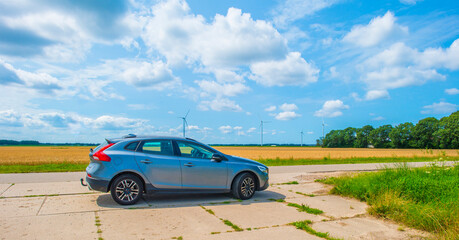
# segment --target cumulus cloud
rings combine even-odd
[[[210,23],[206,22],[203,16],[192,14],[187,3],[181,0],[171,0],[154,5],[152,12],[153,16],[147,20],[146,31],[142,37],[147,46],[160,52],[172,63],[201,61],[206,67],[232,67],[249,64],[262,59],[276,59],[281,57],[287,52],[286,41],[269,22],[252,19],[250,14],[242,13],[240,9],[229,8],[226,16],[218,14],[214,17],[214,21]]]
[[[277,107],[273,105],[271,106],[270,106],[264,109],[265,111],[270,112],[274,111],[278,108]]]
[[[177,87],[181,82],[179,78],[174,76],[171,71],[166,64],[161,61],[155,61],[153,62],[130,62],[130,66],[125,66],[120,76],[120,78],[128,83],[140,88],[152,88],[158,90],[164,90],[164,89]]]
[[[437,69],[446,68],[444,69],[455,70],[459,69],[459,39],[457,39],[447,49],[439,48],[430,48],[420,51],[407,46],[401,42],[395,43],[387,49],[369,58],[357,67],[362,73],[362,81],[366,84],[368,89],[367,98],[369,100],[388,96],[387,89],[393,89],[415,85],[422,85],[428,81],[437,80],[444,80],[446,77],[437,71]]]
[[[54,1],[38,2],[31,0],[19,1],[21,2],[12,1],[4,2],[0,11],[1,18],[0,31],[6,35],[0,39],[0,49],[1,54],[18,57],[43,56],[51,60],[66,61],[73,61],[82,59],[93,43],[109,43],[126,41],[132,32],[141,28],[138,24],[133,23],[134,19],[128,12],[128,1],[121,0],[111,1],[101,1],[96,4],[88,4],[83,1]]]
[[[281,112],[277,114],[276,114],[275,118],[278,120],[287,121],[285,120],[290,120],[300,117],[301,115],[296,113],[292,111],[284,111],[286,112]]]
[[[458,109],[459,105],[454,104],[442,101],[438,103],[434,103],[430,105],[428,105],[423,107],[424,110],[421,111],[422,114],[449,114],[456,111]]]
[[[340,116],[343,114],[341,110],[349,109],[349,106],[344,104],[341,100],[327,100],[323,105],[322,109],[319,110],[314,113],[314,116],[321,117],[326,117],[331,118]]]
[[[392,12],[388,11],[383,17],[379,16],[372,19],[368,25],[360,25],[354,26],[350,32],[344,36],[343,41],[350,43],[355,44],[362,47],[369,47],[377,45],[389,38],[402,35],[408,33],[408,28],[395,23],[396,19]]]
[[[317,81],[320,70],[302,58],[300,52],[292,52],[287,55],[285,59],[277,60],[272,60],[254,63],[250,67],[253,74],[249,77],[258,83],[267,86],[285,86],[289,85],[294,86],[304,86],[310,83],[313,83]]]
[[[423,1],[421,0],[400,0],[401,3],[408,5],[414,5],[418,2]]]
[[[220,126],[219,129],[223,134],[227,134],[232,132],[233,130],[233,128],[231,126],[227,125],[225,126]]]
[[[445,93],[449,94],[450,95],[455,95],[459,94],[459,89],[455,88],[451,88],[449,89],[445,89]]]
[[[387,90],[371,90],[366,93],[365,98],[367,100],[373,100],[381,98],[384,98],[389,96],[389,92],[388,94]]]
[[[284,103],[278,107],[281,112],[275,113],[271,113],[270,115],[275,117],[275,119],[283,121],[291,120],[302,116],[294,111],[299,109],[298,108],[295,104]],[[276,110],[277,108],[275,105],[270,107],[264,110],[266,110],[266,111],[270,110],[271,112]]]
[[[250,88],[245,85],[244,84],[239,82],[233,83],[229,83],[221,84],[217,82],[213,81],[204,80],[200,81],[196,81],[196,82],[206,95],[203,96],[212,95],[214,95],[218,97],[227,96],[229,97],[238,95],[246,92],[250,90]]]

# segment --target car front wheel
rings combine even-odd
[[[254,195],[256,187],[255,180],[252,174],[247,173],[243,173],[237,177],[233,183],[232,188],[232,193],[234,197],[240,199],[244,200],[249,199]]]
[[[112,185],[110,189],[112,198],[118,203],[122,205],[131,205],[136,203],[140,198],[143,192],[143,186],[141,180],[137,176],[130,174],[126,174],[118,177],[114,180]]]

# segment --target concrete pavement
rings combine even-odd
[[[80,185],[79,180],[85,173],[2,174],[0,180],[0,239],[170,239],[174,238],[195,239],[322,239],[288,224],[293,222],[308,220],[313,221],[310,225],[315,231],[328,232],[332,237],[347,239],[415,239],[427,234],[404,227],[402,232],[398,224],[369,216],[366,212],[367,204],[353,199],[344,198],[328,194],[331,187],[314,181],[318,178],[340,175],[346,172],[333,172],[334,169],[347,169],[351,171],[379,169],[380,165],[350,164],[346,166],[328,165],[324,167],[316,166],[270,167],[271,185],[266,191],[258,192],[251,200],[239,201],[224,194],[173,194],[146,195],[135,206],[120,206],[113,201],[108,193],[102,193],[91,191]],[[288,206],[288,203],[304,204],[322,210],[323,214],[315,215],[299,211],[294,207]],[[278,183],[297,181],[298,185],[283,185]],[[415,163],[419,166],[426,163]],[[234,229],[231,225],[239,227]],[[280,199],[284,201],[274,201]]]

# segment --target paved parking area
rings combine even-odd
[[[426,234],[404,227],[404,231],[399,231],[399,225],[371,217],[366,213],[367,204],[356,200],[329,195],[330,187],[313,181],[318,177],[343,174],[340,172],[314,173],[280,172],[271,174],[271,186],[265,191],[259,192],[250,200],[242,201],[234,199],[225,194],[189,195],[166,194],[146,195],[134,206],[120,206],[113,201],[109,194],[90,191],[77,181],[30,182],[10,184],[0,183],[0,239],[156,239],[315,239],[322,239],[291,225],[292,222],[308,220],[313,221],[309,226],[316,231],[329,233],[331,237],[347,239],[415,239]],[[288,206],[288,203],[303,204],[323,211],[324,213],[316,215],[298,211],[296,207]],[[287,185],[283,183],[296,180],[299,184]]]

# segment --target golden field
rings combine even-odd
[[[443,157],[447,156],[452,157],[459,157],[459,150],[432,150],[410,149],[365,149],[343,148],[294,147],[246,147],[224,146],[214,147],[226,154],[239,156],[251,159],[273,159],[277,158],[284,159],[322,159],[326,158],[333,159],[364,158],[375,157],[375,158],[400,157]],[[51,163],[89,163],[89,158],[88,156],[90,147],[58,146],[8,146],[4,147],[0,147],[0,165],[7,165],[18,164],[31,165]]]

